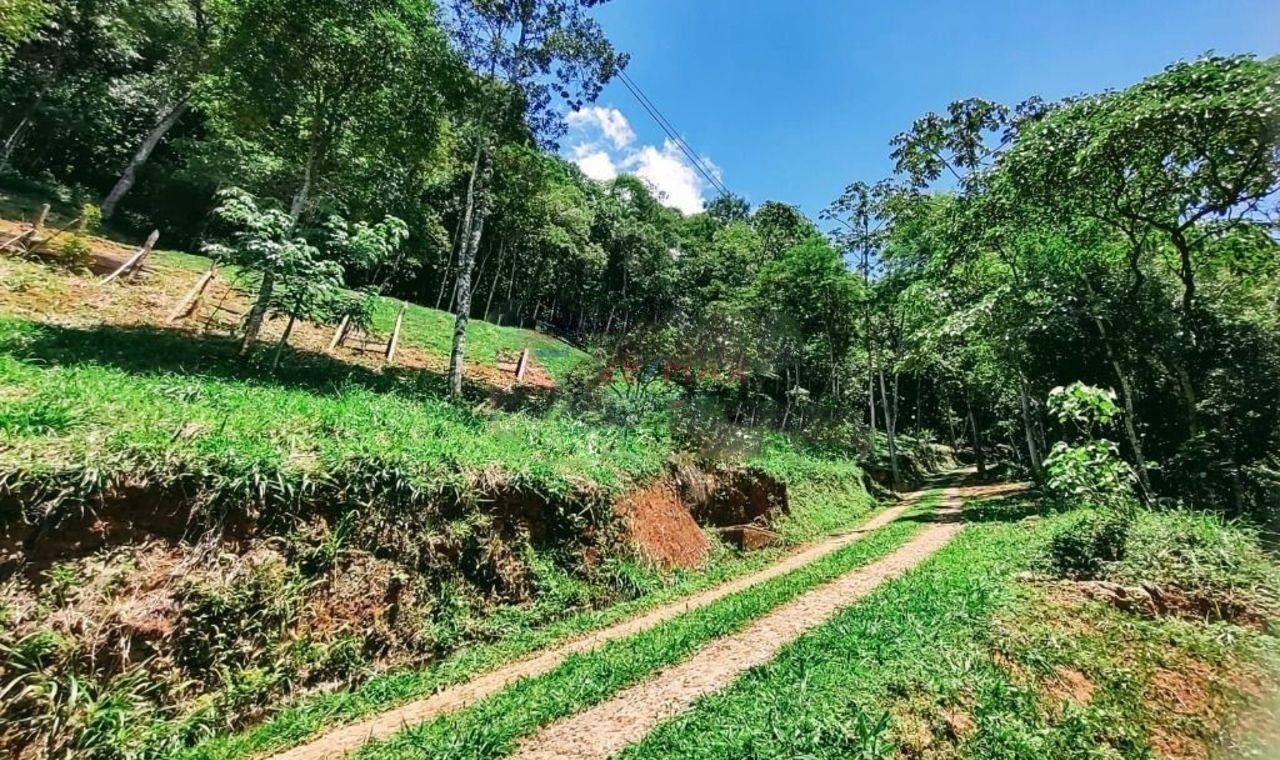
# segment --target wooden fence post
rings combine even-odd
[[[398,312],[395,320],[393,329],[386,352],[386,359],[388,363],[392,362],[398,345],[398,341],[401,329],[403,318],[407,308],[407,304],[402,304]]]
[[[523,381],[526,372],[528,367],[530,349],[526,346],[522,351],[519,357],[516,369],[516,378],[517,382]]]
[[[346,332],[350,319],[350,315],[344,315],[342,318],[335,331],[328,347],[328,351],[334,351],[343,341],[346,336]]]
[[[158,240],[160,234],[158,229],[152,232],[145,241],[141,254],[133,266],[127,273],[127,279],[131,280],[141,269],[147,257],[152,251]]]
[[[25,239],[30,235],[30,231],[24,231],[0,244],[0,251],[6,250],[15,244],[26,242]]]
[[[216,264],[203,275],[197,283],[184,297],[170,314],[167,321],[172,322],[191,315],[197,306],[207,287],[216,275]]]
[[[36,238],[43,229],[45,223],[50,209],[50,204],[43,204],[38,212],[31,229],[22,232],[0,244],[0,250],[5,250],[17,244],[21,248],[29,248],[31,244],[36,242]]]
[[[119,277],[123,274],[128,273],[129,280],[141,267],[143,262],[159,238],[159,231],[155,230],[148,237],[143,246],[122,265],[103,280],[101,285],[106,285]]]

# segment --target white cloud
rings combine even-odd
[[[600,181],[606,181],[614,179],[618,173],[617,168],[608,153],[603,150],[593,150],[588,146],[577,146],[586,150],[575,149],[573,159],[586,176],[592,179]]]
[[[694,214],[702,211],[704,204],[703,188],[706,183],[673,140],[666,139],[661,149],[647,145],[625,157],[621,164],[623,169],[643,179],[660,194],[665,204],[673,207],[686,214]]]
[[[590,106],[568,114],[567,123],[571,128],[588,133],[597,132],[609,140],[617,150],[625,148],[635,140],[635,134],[624,115],[618,109],[599,106]]]
[[[687,215],[703,211],[708,184],[672,139],[666,139],[661,147],[650,145],[633,146],[636,136],[624,115],[616,108],[592,106],[569,114],[567,120],[574,141],[569,150],[569,156],[589,178],[600,180],[611,180],[621,171],[637,175],[652,187],[664,204],[676,208]],[[718,180],[720,170],[705,156],[701,160]]]

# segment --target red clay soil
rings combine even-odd
[[[644,489],[633,491],[622,497],[615,505],[615,509],[623,521],[630,539],[644,556],[667,569],[678,567],[688,568],[701,564],[707,557],[710,547],[708,539],[680,500],[672,485],[664,481]]]
[[[778,516],[789,511],[788,495],[785,484],[761,472],[749,469],[706,469],[686,466],[677,473],[677,485],[680,497],[699,524],[717,527],[739,526],[752,523],[766,525]]]

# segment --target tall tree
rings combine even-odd
[[[448,379],[451,394],[461,395],[467,326],[470,319],[473,271],[491,206],[490,190],[494,142],[499,130],[509,128],[513,121],[521,121],[536,141],[551,142],[563,131],[557,100],[574,109],[594,100],[605,83],[626,64],[626,57],[617,53],[588,12],[603,0],[453,0],[453,29],[456,45],[481,80],[484,92],[474,118],[474,154],[464,202],[456,288],[455,326]]]
[[[226,62],[208,96],[216,128],[236,148],[249,143],[252,158],[279,195],[288,196],[288,215],[298,224],[336,168],[338,157],[355,160],[343,150],[362,141],[367,130],[382,136],[394,131],[397,117],[431,125],[436,100],[419,98],[404,101],[420,109],[415,113],[389,114],[386,109],[388,98],[407,94],[409,82],[432,94],[451,86],[445,41],[427,0],[246,0],[236,4],[224,50]],[[241,352],[248,353],[256,341],[275,286],[275,273],[265,268],[258,293],[246,319]]]

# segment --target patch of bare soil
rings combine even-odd
[[[1176,586],[1146,583],[1139,586],[1129,586],[1105,580],[1059,580],[1054,582],[1062,595],[1100,601],[1123,611],[1149,617],[1168,615],[1205,622],[1223,620],[1259,629],[1266,629],[1271,622],[1265,610],[1251,608],[1238,603],[1189,592]]]
[[[1047,691],[1051,698],[1060,704],[1070,703],[1079,706],[1085,706],[1091,701],[1096,690],[1096,686],[1087,675],[1076,669],[1060,665],[1055,668],[1054,677],[1047,683]]]
[[[647,488],[634,491],[619,499],[614,508],[622,519],[628,536],[642,555],[666,569],[677,567],[694,567],[702,563],[709,553],[710,543],[696,522],[681,502],[670,483],[663,481]]]
[[[785,484],[761,472],[750,469],[707,469],[695,467],[684,467],[677,472],[676,483],[680,495],[699,524],[722,528],[750,524],[765,525],[789,511],[788,495]]]
[[[353,724],[338,728],[309,742],[273,756],[271,760],[323,760],[342,757],[358,749],[366,743],[387,738],[405,728],[465,707],[500,691],[518,680],[537,676],[555,668],[571,655],[591,651],[605,644],[652,628],[670,619],[804,566],[853,542],[899,517],[918,502],[924,492],[906,495],[901,503],[876,515],[858,529],[799,549],[778,562],[758,572],[732,580],[621,622],[498,668],[474,679]]]
[[[1255,709],[1273,686],[1259,667],[1216,666],[1189,653],[1170,649],[1155,669],[1140,669],[1134,677],[1143,678],[1143,703],[1152,720],[1147,737],[1157,757],[1181,760],[1200,760],[1220,756],[1273,757],[1269,754],[1234,752],[1235,745],[1260,745],[1266,732],[1254,726],[1264,726],[1269,718],[1280,732],[1280,720]],[[1103,634],[1079,607],[1098,598],[1120,608],[1147,615],[1174,614],[1158,611],[1140,589],[1116,590],[1113,583],[1082,592],[1081,582],[1051,583],[1043,589],[1050,606],[1045,613],[1057,635],[1068,637],[1095,637]],[[1075,668],[1060,665],[1039,687],[1057,709],[1071,703],[1086,705],[1098,689],[1090,677]],[[1036,683],[1021,666],[998,653],[995,661],[1022,686]],[[1126,643],[1116,655],[1118,660],[1138,662],[1141,656]]]
[[[685,711],[700,697],[724,689],[748,669],[770,662],[782,647],[873,591],[877,586],[909,569],[944,546],[961,529],[958,514],[964,492],[950,488],[938,510],[943,519],[931,524],[896,552],[860,570],[851,572],[766,614],[740,632],[716,640],[679,665],[673,666],[589,709],[547,727],[523,742],[514,756],[522,760],[567,759],[582,760],[607,758],[642,738],[658,724]]]

